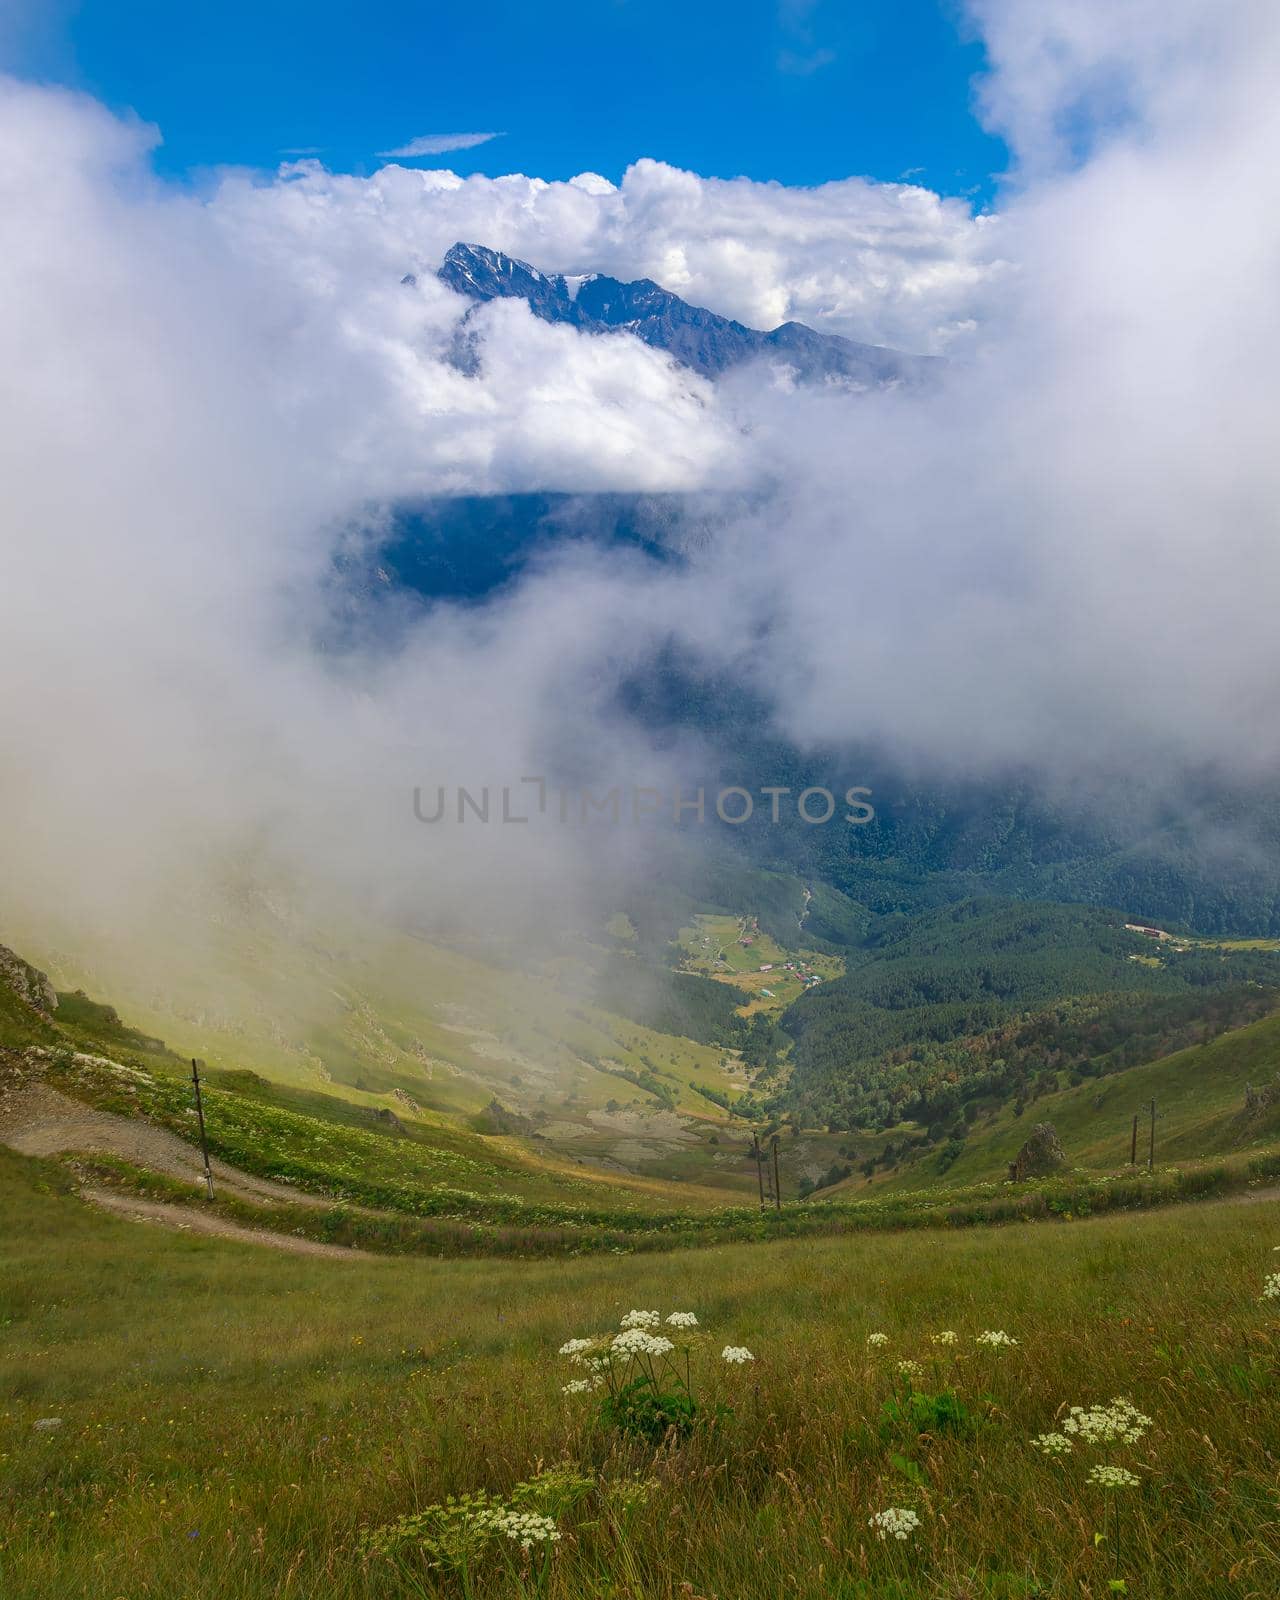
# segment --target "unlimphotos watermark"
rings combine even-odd
[[[864,826],[876,820],[868,786],[846,788],[840,802],[832,791],[819,785],[796,790],[788,786],[767,785],[752,789],[742,786],[665,790],[649,786],[616,784],[600,792],[588,787],[554,786],[541,776],[520,778],[518,785],[484,785],[474,789],[458,785],[414,786],[413,813],[424,824],[477,822],[509,825],[528,824],[534,816],[548,817],[561,824],[635,825],[667,818],[677,824],[704,825],[713,820],[735,827],[758,817],[772,826],[797,820],[814,827],[838,820],[850,826]]]

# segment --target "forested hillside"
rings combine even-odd
[[[921,918],[888,918],[850,958],[846,977],[805,996],[789,1009],[783,1024],[795,1041],[791,1082],[773,1098],[803,1121],[847,1128],[890,1125],[910,1117],[940,1132],[967,1104],[1027,1095],[1045,1073],[1113,1070],[1251,1019],[1272,1006],[1280,980],[1280,958],[1271,952],[1188,949],[1153,958],[1142,936],[1125,931],[1121,915],[1075,906],[970,900]]]

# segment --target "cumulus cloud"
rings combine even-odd
[[[478,617],[438,615],[392,656],[378,637],[326,652],[332,560],[376,504],[453,486],[507,488],[553,477],[579,487],[672,488],[702,481],[735,441],[708,403],[705,385],[631,340],[614,350],[536,321],[519,305],[492,306],[476,322],[492,352],[480,376],[466,378],[442,358],[463,309],[443,288],[412,293],[378,261],[348,273],[339,238],[315,254],[284,245],[278,232],[240,232],[214,208],[147,177],[153,131],[78,97],[10,83],[0,93],[0,204],[21,221],[0,261],[0,432],[6,452],[6,506],[0,553],[0,735],[17,757],[0,782],[0,819],[11,846],[2,894],[7,918],[65,919],[85,937],[160,949],[174,929],[206,917],[217,886],[240,873],[306,898],[345,895],[366,905],[442,907],[508,882],[514,904],[547,882],[567,905],[575,885],[556,839],[520,852],[512,835],[470,835],[444,849],[409,816],[410,786],[444,772],[459,783],[540,770],[564,674],[585,683],[602,633],[571,615],[577,588],[534,612],[526,598]]]
[[[613,688],[672,636],[774,701],[780,727],[801,739],[876,739],[931,770],[1029,764],[1062,777],[1087,764],[1175,773],[1192,761],[1257,773],[1280,760],[1273,596],[1280,582],[1280,482],[1270,418],[1280,351],[1280,209],[1274,204],[1280,17],[1249,0],[1204,10],[1096,0],[1035,7],[981,0],[994,68],[983,104],[1016,141],[1021,185],[992,219],[914,187],[849,181],[806,190],[712,179],[640,161],[617,188],[593,174],[560,184],[389,167],[360,180],[302,161],[268,181],[232,175],[204,199],[150,177],[151,129],[80,97],[10,82],[0,92],[0,432],[6,452],[6,509],[0,552],[0,738],[15,760],[0,781],[0,822],[11,845],[4,907],[58,908],[85,928],[160,927],[157,906],[191,906],[230,870],[388,908],[551,898],[566,919],[591,892],[571,833],[414,829],[406,802],[413,781],[501,783],[570,758],[600,780],[660,763],[611,712]],[[720,494],[733,509],[683,566],[569,554],[484,606],[435,612],[331,646],[334,554],[378,539],[380,507],[423,494],[536,488]],[[443,251],[459,237],[502,247],[549,270],[648,274],[695,301],[761,326],[787,318],[912,348],[967,347],[933,391],[852,396],[744,374],[716,389],[631,338],[596,339],[538,322],[516,301],[473,310],[432,276]],[[460,332],[477,341],[477,372],[450,361]]]
[[[426,276],[456,240],[488,244],[553,273],[605,272],[625,278],[650,277],[693,302],[762,329],[793,319],[861,340],[930,353],[954,349],[989,312],[1005,273],[995,220],[910,183],[877,184],[857,177],[806,189],[740,179],[709,179],[646,158],[631,165],[618,186],[591,172],[561,183],[513,174],[497,178],[388,166],[366,179],[328,172],[318,164],[302,164],[290,174],[291,197],[246,178],[230,178],[215,203],[219,214],[259,230],[293,221],[335,235],[354,231],[367,260],[395,258],[402,268]]]
[[[380,158],[419,158],[475,148],[503,135],[497,132],[481,132],[477,133],[454,133],[421,135],[396,148],[378,152]]]

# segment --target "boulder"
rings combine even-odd
[[[1066,1157],[1053,1126],[1047,1122],[1036,1125],[1009,1168],[1010,1181],[1022,1181],[1031,1178],[1047,1176],[1061,1169],[1066,1163]]]
[[[1256,1087],[1247,1083],[1245,1090],[1245,1102],[1243,1116],[1247,1119],[1251,1120],[1263,1117],[1280,1102],[1280,1075],[1271,1083]]]

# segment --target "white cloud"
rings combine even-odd
[[[9,83],[0,88],[0,213],[11,221],[0,263],[0,431],[8,457],[0,557],[0,745],[17,752],[0,794],[7,895],[119,932],[130,915],[153,928],[158,895],[190,901],[205,870],[274,872],[377,902],[545,887],[576,896],[572,835],[538,849],[490,829],[435,849],[404,823],[410,782],[509,780],[568,744],[602,769],[643,758],[606,711],[617,676],[670,634],[778,697],[788,730],[816,737],[879,736],[922,760],[977,766],[1022,759],[1072,774],[1086,762],[1160,773],[1200,760],[1247,772],[1276,762],[1280,482],[1271,419],[1280,352],[1280,207],[1275,206],[1280,15],[1248,0],[1205,12],[1076,0],[1035,8],[984,0],[995,71],[985,102],[1016,138],[1025,186],[993,221],[918,188],[851,180],[800,191],[637,163],[621,182],[475,178],[390,167],[359,180],[305,162],[267,183],[233,175],[205,201],[147,176],[152,132],[85,99]],[[353,517],[380,501],[454,489],[720,489],[749,486],[754,501],[685,566],[656,572],[620,559],[571,562],[467,613],[445,613],[340,657],[319,650],[333,550]],[[473,315],[482,371],[468,378],[445,359],[466,307],[431,271],[456,238],[495,244],[551,270],[642,274],[758,326],[788,317],[910,348],[944,348],[970,326],[970,354],[932,395],[846,396],[737,381],[716,390],[632,339],[590,340],[505,301]],[[1063,109],[1099,104],[1092,85],[1123,57],[1125,112],[1062,148]]]
[[[416,158],[475,148],[503,135],[497,132],[480,132],[425,135],[416,137],[399,147],[378,152],[380,158]]]
[[[512,174],[495,178],[388,166],[367,179],[334,174],[315,163],[293,186],[292,196],[243,178],[229,180],[217,203],[220,214],[239,213],[253,228],[272,226],[271,216],[307,218],[307,230],[350,234],[352,248],[423,276],[433,271],[448,247],[459,239],[496,247],[554,273],[607,272],[624,278],[651,277],[691,301],[763,329],[791,319],[869,342],[938,354],[966,341],[973,318],[985,316],[1003,274],[995,219],[975,217],[967,204],[906,183],[877,184],[857,177],[806,189],[740,179],[708,179],[646,158],[630,166],[618,187],[590,172],[563,183]]]

